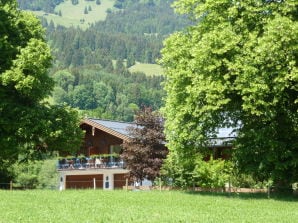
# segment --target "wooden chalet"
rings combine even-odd
[[[62,190],[70,188],[98,188],[107,189],[122,188],[125,184],[130,170],[125,169],[125,165],[118,155],[121,153],[123,142],[129,140],[128,128],[134,125],[131,123],[86,118],[81,122],[80,126],[85,132],[84,142],[82,146],[81,151],[77,154],[83,154],[85,158],[76,157],[68,159],[60,160],[58,168],[60,175],[60,189]]]

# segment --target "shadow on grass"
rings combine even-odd
[[[276,192],[272,193],[271,192],[269,198],[267,193],[244,193],[230,192],[232,193],[226,192],[214,192],[190,191],[186,191],[184,192],[191,195],[210,196],[214,196],[230,198],[236,198],[246,200],[252,199],[256,199],[265,200],[272,199],[280,201],[294,202],[298,202],[298,195],[296,195],[292,193],[278,193]]]

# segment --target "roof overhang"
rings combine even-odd
[[[83,120],[80,125],[85,124],[90,125],[90,126],[105,132],[116,137],[121,139],[125,141],[129,141],[131,138],[128,136],[118,132],[105,126],[98,123],[87,118]]]

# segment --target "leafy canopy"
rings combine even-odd
[[[54,81],[48,76],[47,71],[51,64],[51,56],[49,46],[45,43],[44,32],[41,26],[39,20],[29,13],[18,10],[15,1],[8,1],[0,0],[0,104],[0,160],[1,164],[5,160],[15,160],[20,153],[31,155],[40,152],[58,150],[73,150],[80,144],[82,134],[78,127],[78,117],[75,111],[59,106],[53,106],[44,101],[50,95],[54,85]]]
[[[131,177],[138,181],[144,180],[145,178],[152,181],[160,175],[160,169],[167,154],[167,150],[164,144],[165,140],[163,130],[163,122],[158,112],[153,112],[150,107],[145,107],[138,112],[135,118],[135,127],[131,127],[128,129],[132,140],[123,143],[123,152],[121,156],[130,170]]]
[[[255,0],[233,1],[228,0],[214,1],[188,0],[178,0],[173,5],[178,13],[187,14],[196,24],[183,31],[172,34],[165,42],[161,61],[166,73],[165,87],[167,94],[164,112],[166,119],[166,135],[169,142],[169,148],[182,160],[186,160],[197,153],[204,153],[209,137],[214,136],[217,127],[235,127],[238,137],[235,143],[235,153],[240,169],[253,174],[260,179],[272,178],[277,182],[287,183],[297,181],[298,177],[297,165],[298,149],[298,81],[297,60],[298,44],[297,1],[292,0],[284,1]]]

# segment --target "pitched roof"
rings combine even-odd
[[[85,118],[82,123],[85,123],[90,125],[96,128],[106,132],[108,133],[124,140],[129,140],[130,136],[129,137],[128,127],[132,127],[136,125],[132,123],[131,123],[115,121],[104,120],[92,118]]]
[[[118,121],[104,120],[92,118],[87,118],[82,121],[82,122],[108,133],[124,140],[128,140],[131,138],[129,134],[128,129],[130,127],[135,127],[137,126],[133,123],[123,122]],[[236,138],[236,134],[233,132],[234,128],[219,128],[217,131],[216,137],[212,138],[210,138],[210,144],[213,146],[222,146],[230,144],[233,139]]]

